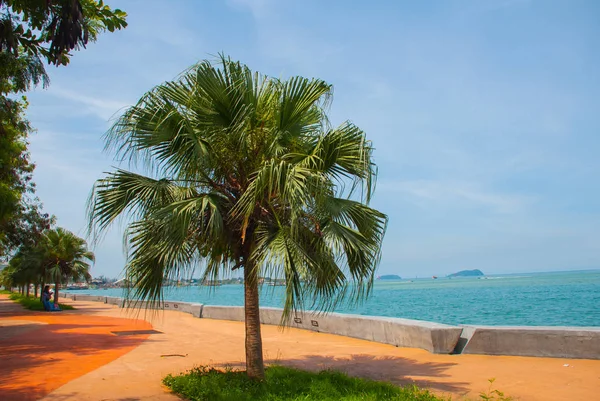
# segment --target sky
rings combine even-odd
[[[37,165],[34,178],[45,210],[57,216],[58,224],[82,236],[86,235],[86,203],[95,180],[118,164],[111,154],[103,153],[103,137],[116,116],[154,86],[174,78],[192,64],[222,52],[267,75],[283,78],[296,75],[321,78],[335,86],[329,120],[336,126],[349,119],[364,130],[376,149],[374,157],[380,172],[373,206],[390,216],[378,274],[397,274],[403,277],[442,275],[464,269],[479,269],[489,274],[600,268],[600,59],[600,2],[578,0],[344,1],[218,0],[192,1],[108,0],[109,6],[127,11],[129,26],[122,32],[102,34],[97,42],[76,53],[68,67],[49,67],[51,86],[28,94],[30,120],[38,132],[31,137],[31,158]],[[97,258],[92,275],[119,276],[124,266],[122,226],[115,226],[94,249]]]

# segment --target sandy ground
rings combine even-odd
[[[495,387],[519,400],[536,401],[593,400],[600,399],[600,361],[545,358],[507,357],[470,355],[435,355],[423,350],[398,347],[361,340],[294,329],[281,330],[273,326],[263,326],[264,357],[268,362],[316,370],[331,368],[345,371],[349,374],[402,384],[415,383],[441,394],[451,395],[453,400],[479,399],[479,392],[488,389],[488,379],[496,378]],[[170,373],[179,373],[198,365],[243,366],[244,354],[244,332],[243,323],[194,318],[190,315],[174,311],[156,312],[134,312],[99,303],[78,301],[73,303],[79,310],[62,316],[69,318],[78,316],[82,319],[116,319],[110,324],[115,324],[123,318],[139,330],[145,322],[137,319],[147,319],[156,331],[138,344],[119,347],[118,352],[127,352],[109,361],[105,361],[94,370],[83,371],[76,377],[71,376],[68,381],[48,394],[45,400],[117,400],[122,401],[145,400],[178,400],[161,386],[161,378]],[[48,325],[39,325],[34,331],[42,334]],[[93,320],[82,320],[80,326],[95,325]],[[132,336],[113,336],[121,340],[133,341]],[[20,320],[34,320],[21,311]],[[9,338],[0,341],[3,345],[12,342]],[[5,391],[0,381],[0,395]],[[84,341],[86,335],[80,335],[79,340]]]

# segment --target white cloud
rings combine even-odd
[[[98,97],[94,97],[58,87],[54,87],[47,92],[49,94],[71,102],[77,103],[81,105],[87,113],[95,115],[103,120],[107,121],[115,117],[127,107],[131,104],[123,100],[105,99]]]
[[[383,180],[378,185],[378,191],[392,195],[392,193],[403,194],[418,202],[427,201],[436,203],[442,208],[459,205],[464,205],[468,206],[472,205],[487,208],[490,212],[511,214],[523,211],[527,207],[534,203],[535,198],[529,196],[500,193],[483,190],[477,185],[470,183],[455,182],[447,181],[425,180],[390,181]]]

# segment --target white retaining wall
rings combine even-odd
[[[294,314],[289,326],[324,333],[335,334],[389,344],[401,347],[421,348],[434,353],[451,353],[457,344],[462,328],[435,323],[405,319],[373,317],[333,313],[323,314],[306,312]],[[202,317],[207,318],[225,320],[244,321],[244,308],[231,306],[215,306],[205,305],[202,312]],[[283,309],[275,308],[261,308],[260,318],[263,324],[277,325],[281,323]]]
[[[509,355],[544,357],[576,358],[591,359],[600,359],[600,328],[570,327],[531,327],[473,326],[467,326],[472,332],[462,352],[466,354]]]

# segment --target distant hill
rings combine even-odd
[[[383,276],[379,276],[378,279],[383,280],[401,280],[401,277],[397,275],[381,275]]]
[[[472,269],[474,270],[464,270],[448,275],[448,277],[469,277],[484,276],[483,272],[477,269]]]

